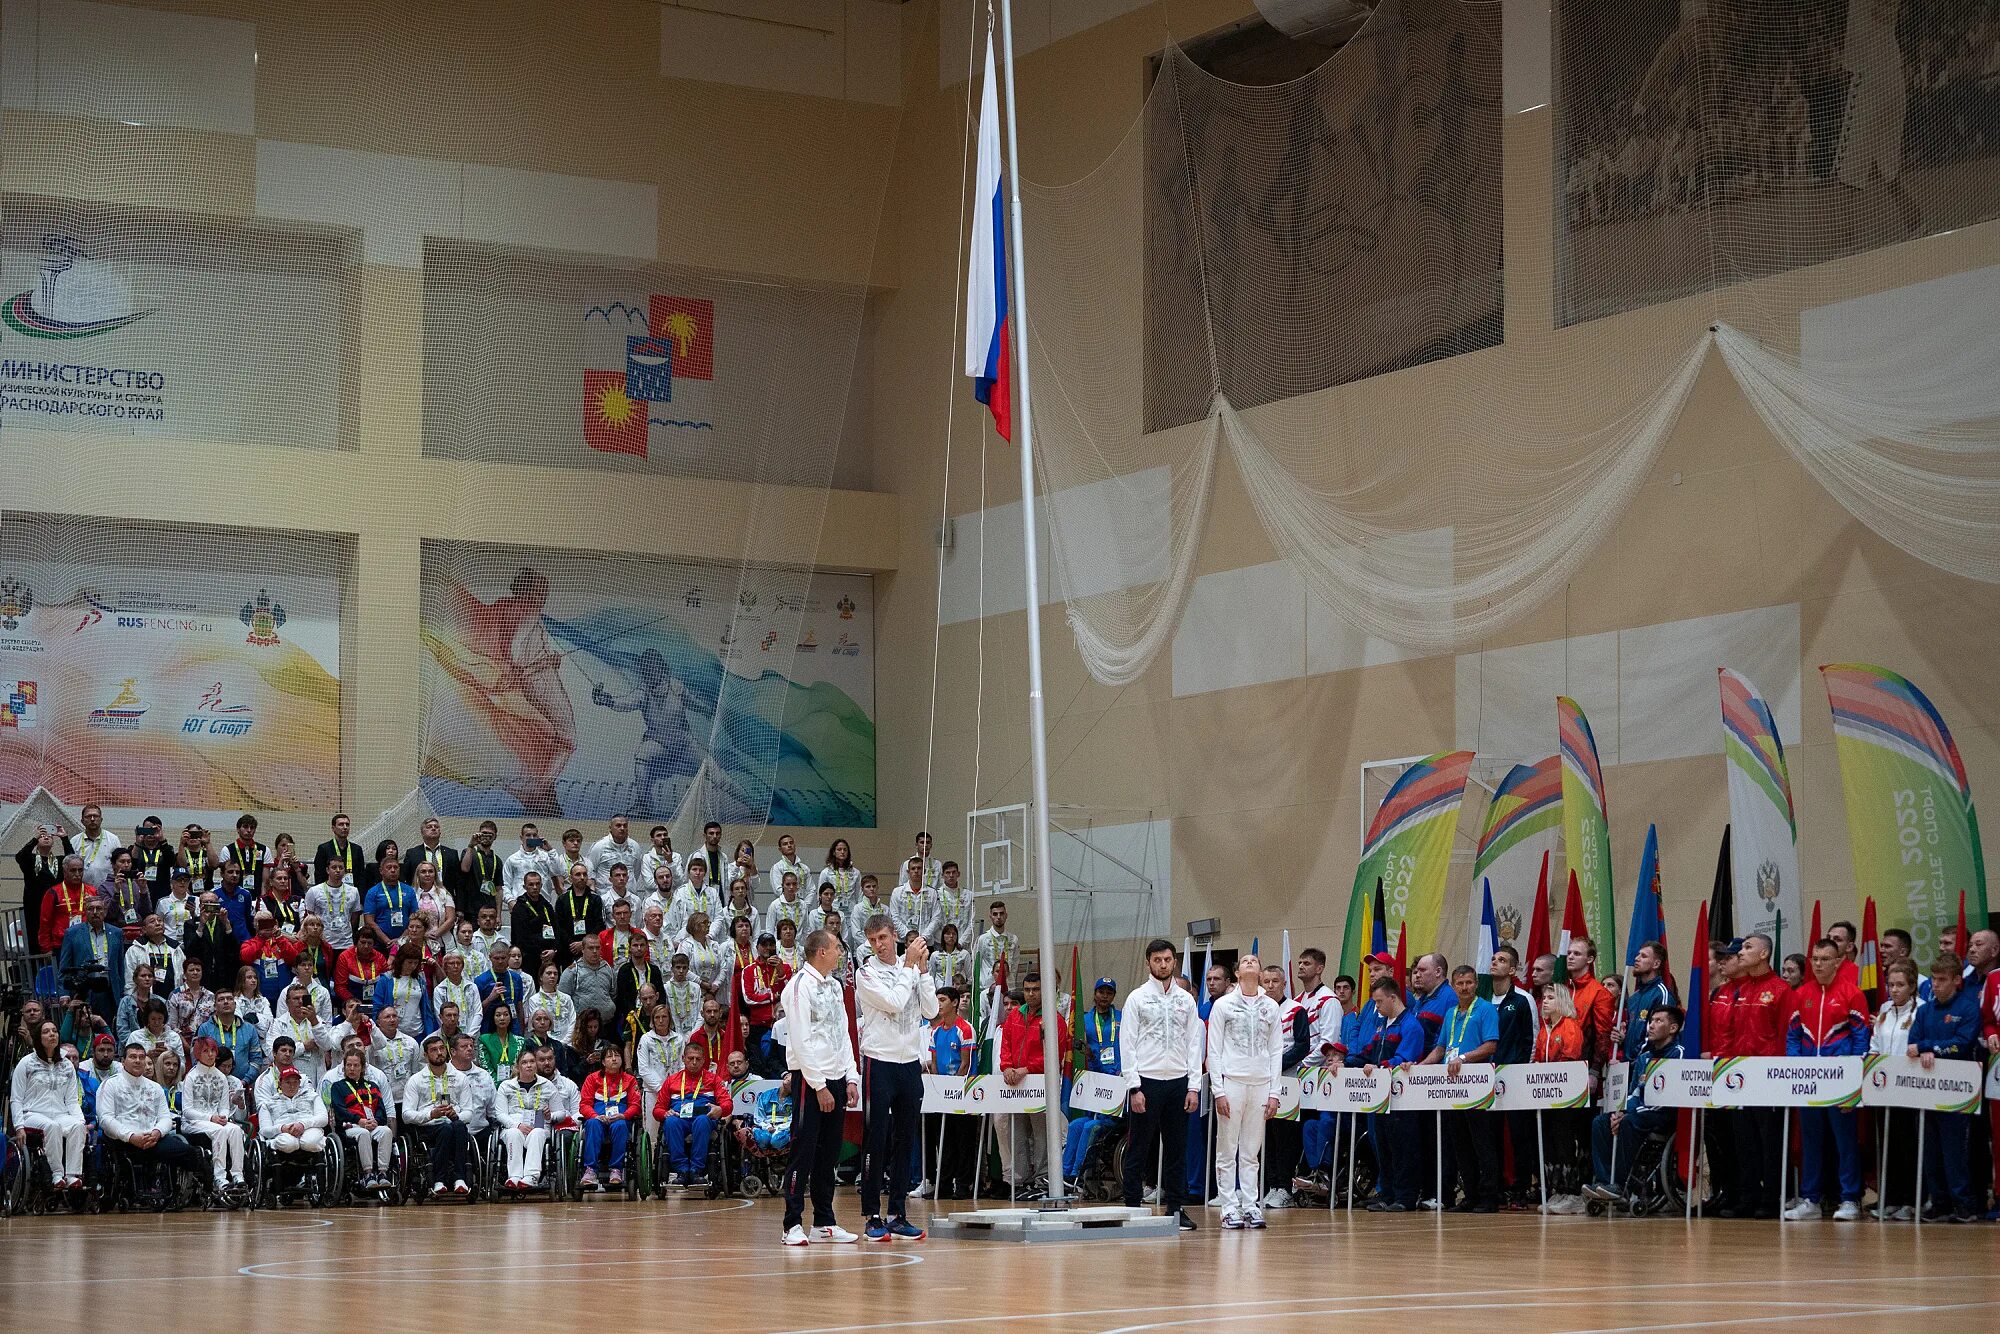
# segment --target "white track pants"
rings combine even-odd
[[[507,1179],[533,1183],[538,1181],[544,1157],[548,1134],[547,1129],[539,1127],[525,1131],[517,1127],[507,1127],[502,1134],[508,1157]]]
[[[49,1117],[36,1113],[21,1113],[20,1124],[23,1128],[37,1130],[43,1134],[43,1151],[50,1166],[51,1173],[58,1178],[81,1177],[83,1170],[83,1157],[87,1134],[87,1128],[81,1116]]]
[[[281,1132],[269,1137],[267,1141],[277,1152],[289,1154],[303,1151],[318,1154],[325,1146],[325,1131],[319,1127],[307,1127],[301,1135],[295,1136]]]
[[[1227,1098],[1231,1115],[1224,1117],[1217,1113],[1215,1172],[1219,1197],[1238,1208],[1247,1208],[1262,1203],[1262,1157],[1266,1124],[1263,1111],[1270,1096],[1271,1084],[1267,1081],[1246,1082],[1232,1077],[1223,1079],[1219,1094]]]
[[[392,1127],[379,1123],[371,1132],[358,1125],[345,1126],[344,1133],[354,1144],[359,1169],[363,1172],[386,1170],[389,1165],[393,1135]]]
[[[242,1127],[233,1122],[218,1125],[212,1122],[191,1122],[183,1127],[189,1135],[204,1135],[209,1142],[214,1163],[214,1174],[217,1181],[241,1181],[244,1176],[244,1137]]]

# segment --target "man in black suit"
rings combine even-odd
[[[424,818],[421,827],[421,842],[407,849],[402,859],[401,868],[404,881],[413,885],[416,880],[416,867],[427,860],[437,868],[438,884],[457,901],[459,891],[461,855],[459,851],[443,844],[441,838],[441,824],[436,816]]]
[[[159,816],[148,816],[137,828],[137,838],[132,848],[134,874],[143,884],[154,904],[164,903],[170,894],[172,874],[178,863],[177,851],[163,842],[163,822]]]
[[[204,965],[204,977],[212,991],[233,990],[241,964],[241,943],[236,937],[218,896],[212,890],[201,893],[199,913],[186,925],[182,946],[185,957],[201,959]]]
[[[366,851],[351,842],[351,819],[346,813],[336,813],[331,822],[332,838],[319,844],[314,857],[314,883],[325,883],[328,863],[338,858],[347,869],[347,882],[355,887],[357,893],[364,896],[380,877]]]

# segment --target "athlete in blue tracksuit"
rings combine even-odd
[[[1641,948],[1640,963],[1635,963],[1631,988],[1623,1002],[1623,1057],[1628,1063],[1637,1060],[1642,1049],[1648,1045],[1648,1019],[1652,1009],[1679,1003],[1657,958],[1650,957],[1656,947],[1649,943]],[[1653,965],[1654,971],[1650,981],[1640,979],[1637,970],[1641,963]]]
[[[1946,1060],[1979,1060],[1980,1019],[1977,994],[1964,984],[1957,958],[1947,952],[1939,955],[1931,974],[1933,992],[1930,1003],[1919,1008],[1909,1030],[1908,1054]],[[1928,1131],[1925,1149],[1925,1182],[1938,1216],[1965,1223],[1975,1216],[1968,1155],[1968,1138],[1973,1117],[1965,1113],[1926,1112]]]
[[[1086,1068],[1093,1073],[1116,1075],[1121,1073],[1118,1044],[1121,1013],[1115,1006],[1116,988],[1114,979],[1100,978],[1093,989],[1094,1007],[1076,1022],[1076,1038],[1086,1058]],[[1076,1117],[1068,1125],[1063,1155],[1063,1173],[1065,1180],[1074,1183],[1080,1178],[1088,1154],[1097,1137],[1108,1131],[1114,1133],[1119,1121],[1115,1116],[1085,1113]]]
[[[1604,1201],[1624,1196],[1628,1174],[1640,1147],[1653,1132],[1674,1127],[1675,1109],[1649,1107],[1645,1101],[1646,1080],[1654,1065],[1659,1061],[1683,1059],[1685,1052],[1678,1038],[1686,1017],[1683,1010],[1669,1001],[1652,1005],[1648,1011],[1646,1041],[1630,1061],[1629,1092],[1619,1112],[1614,1134],[1612,1112],[1598,1113],[1592,1124],[1593,1181],[1584,1194]]]
[[[1370,1129],[1380,1165],[1377,1198],[1367,1206],[1371,1212],[1406,1212],[1416,1207],[1420,1165],[1421,1122],[1427,1118],[1408,1115],[1369,1114]],[[1379,1025],[1364,1046],[1350,1051],[1347,1063],[1364,1067],[1407,1066],[1423,1059],[1428,1047],[1422,1023],[1414,1010],[1406,1007],[1393,979],[1384,977],[1372,986],[1371,1003],[1378,1013]]]

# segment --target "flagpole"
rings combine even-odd
[[[1052,862],[1049,840],[1048,768],[1042,662],[1034,459],[1029,357],[1025,339],[1028,318],[1022,221],[1011,0],[999,0],[1007,168],[1010,323],[1014,344],[1011,379],[1018,398],[1013,416],[1020,462],[1029,679],[1029,712],[1037,913],[1042,977],[1054,978],[1056,961],[1052,901]],[[1051,1200],[1067,1201],[1070,1190],[1062,1175],[1060,1150],[1063,1126],[1057,1024],[1049,1019],[1050,1006],[1045,1006],[1042,1026],[1045,1081],[1054,1081],[1045,1098],[1047,1178]]]

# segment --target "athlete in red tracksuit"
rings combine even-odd
[[[1981,992],[1980,1011],[1983,1044],[1990,1053],[2000,1052],[2000,968],[1986,974]],[[1993,1177],[1996,1200],[2000,1200],[2000,1100],[1991,1100],[1987,1105]],[[2000,1202],[1986,1215],[1987,1221],[2000,1221]]]
[[[1786,1055],[1793,1056],[1846,1057],[1867,1055],[1873,1031],[1867,1003],[1836,945],[1824,942],[1813,949],[1810,975],[1793,993],[1792,1017],[1787,1028]],[[1859,1111],[1810,1106],[1800,1110],[1802,1145],[1799,1202],[1786,1216],[1796,1220],[1820,1218],[1825,1140],[1830,1134],[1837,1153],[1841,1204],[1836,1217],[1841,1221],[1858,1220],[1863,1186],[1858,1141]]]
[[[1704,1057],[1719,1059],[1730,1056],[1733,1039],[1732,1023],[1736,976],[1739,960],[1732,941],[1715,943],[1712,976],[1716,984],[1705,1003],[1701,1035]],[[1703,1133],[1713,1194],[1706,1207],[1712,1213],[1733,1218],[1739,1196],[1732,1112],[1718,1110],[1704,1117]]]
[[[762,1078],[778,1078],[784,1074],[785,1053],[770,1037],[778,1001],[792,970],[776,958],[776,939],[767,932],[758,944],[756,958],[737,970],[735,983],[740,1012],[746,1024],[744,1051],[753,1071]]]
[[[1786,1053],[1786,1035],[1794,1006],[1794,992],[1770,966],[1770,943],[1763,937],[1754,935],[1744,940],[1740,956],[1740,970],[1729,1018],[1731,1055],[1742,1057],[1783,1057]],[[1778,1195],[1787,1146],[1782,1142],[1782,1114],[1779,1108],[1742,1108],[1735,1111],[1738,1157],[1739,1211],[1761,1218],[1776,1218],[1780,1205]]]

